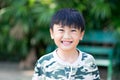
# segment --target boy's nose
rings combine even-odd
[[[66,39],[72,38],[71,37],[71,35],[67,32],[65,33],[64,34],[63,38]]]

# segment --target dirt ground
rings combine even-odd
[[[16,63],[7,63],[9,62],[5,63],[7,62],[3,63],[5,62],[0,62],[0,80],[31,80],[32,78],[33,70],[22,70],[18,68],[18,64]]]

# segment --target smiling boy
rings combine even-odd
[[[100,80],[99,73],[97,66],[96,66],[94,58],[89,54],[81,51],[78,48],[77,50],[77,46],[80,40],[82,40],[84,34],[85,24],[84,20],[80,12],[74,9],[66,8],[60,10],[54,14],[51,21],[50,30],[51,37],[54,41],[57,47],[54,51],[41,57],[37,62],[35,68],[35,72],[33,76],[32,80]]]

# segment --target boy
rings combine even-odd
[[[76,48],[80,40],[82,40],[84,33],[85,24],[84,20],[82,16],[77,10],[67,8],[65,9],[60,10],[54,15],[53,16],[51,21],[50,30],[51,38],[53,39],[55,43],[58,48],[52,52],[46,55],[45,55],[38,60],[36,65],[35,68],[35,72],[33,77],[32,80],[100,80],[99,73],[98,69],[95,63],[94,59],[91,55],[81,51],[80,50]]]

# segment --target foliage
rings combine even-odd
[[[86,29],[113,29],[119,32],[120,32],[120,19],[119,21],[120,16],[120,12],[118,8],[120,7],[119,2],[120,4],[120,1],[118,0],[91,0],[93,1],[87,0],[63,0],[65,1],[59,0],[15,0],[0,0],[0,56],[1,54],[0,59],[2,59],[2,55],[4,56],[12,54],[12,57],[14,57],[18,60],[22,58],[25,58],[32,46],[33,47],[34,47],[40,55],[39,56],[43,55],[45,53],[45,49],[47,45],[52,43],[52,40],[50,39],[49,30],[49,24],[51,17],[58,9],[65,8],[75,8],[83,13],[84,18],[85,16],[86,25]],[[66,4],[67,2],[67,6]]]

